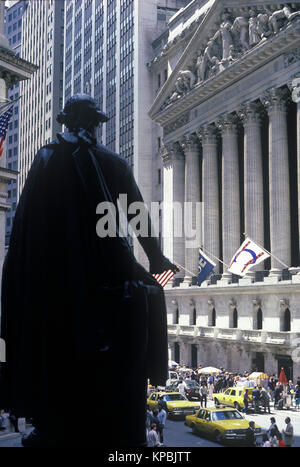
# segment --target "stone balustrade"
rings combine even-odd
[[[220,328],[211,326],[207,326],[168,324],[168,333],[169,337],[179,337],[189,338],[202,337],[221,340],[227,340],[254,343],[264,344],[289,345],[287,346],[293,345],[293,341],[300,338],[300,332],[297,333],[293,332],[279,332],[260,330],[246,330],[235,328]]]

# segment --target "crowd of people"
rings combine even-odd
[[[282,384],[279,380],[278,375],[273,374],[266,379],[260,381],[259,385],[255,386],[252,390],[253,405],[256,412],[260,412],[260,406],[262,406],[265,412],[270,413],[270,402],[274,402],[274,408],[281,410],[288,405],[300,411],[300,377],[298,377],[295,385],[291,379],[287,384]],[[230,373],[221,368],[219,373],[204,374],[199,372],[201,367],[194,370],[185,371],[185,369],[178,371],[179,379],[182,379],[183,386],[186,379],[196,380],[200,387],[200,400],[206,408],[207,399],[212,399],[212,394],[222,392],[231,387],[246,385],[249,380],[250,372],[246,371],[243,373]],[[247,413],[250,399],[250,391],[245,391],[243,395],[245,410]]]
[[[156,447],[163,446],[163,432],[167,416],[166,412],[163,407],[162,404],[158,403],[158,409],[152,411],[148,406],[147,408],[146,429],[148,446],[152,447]]]

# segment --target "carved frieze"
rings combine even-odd
[[[193,89],[199,86],[206,81],[222,72],[239,59],[251,49],[275,35],[288,26],[292,21],[300,19],[300,12],[288,4],[284,4],[276,10],[270,8],[266,5],[262,5],[257,7],[245,8],[244,12],[242,16],[240,11],[235,16],[234,11],[224,10],[221,16],[218,28],[205,44],[200,44],[197,53],[193,56],[183,69],[178,72],[176,81],[173,89],[165,101],[161,108],[162,109],[171,104],[178,101]],[[299,59],[300,55],[300,48],[286,55],[285,61],[290,64]]]

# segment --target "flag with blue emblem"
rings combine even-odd
[[[13,112],[13,105],[11,105],[5,112],[0,115],[0,157],[1,157],[3,152],[4,140],[5,140],[8,126],[10,120]]]
[[[198,276],[198,286],[200,286],[202,282],[209,278],[209,276],[213,274],[216,264],[206,255],[204,253],[200,248],[199,251],[199,255]]]
[[[253,241],[247,237],[233,257],[229,266],[228,271],[232,273],[243,277],[249,270],[252,267],[267,259],[270,255],[266,250],[258,245]]]

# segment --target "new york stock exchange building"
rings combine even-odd
[[[288,377],[296,379],[300,374],[300,262],[299,245],[300,209],[300,1],[286,4],[261,0],[194,0],[176,13],[168,23],[168,30],[153,42],[153,60],[148,65],[152,73],[166,78],[157,93],[149,114],[155,124],[157,137],[162,143],[159,152],[163,177],[162,192],[164,203],[202,203],[201,245],[190,247],[185,236],[175,236],[176,222],[184,222],[170,209],[164,209],[162,220],[164,254],[182,267],[165,289],[168,314],[169,350],[171,359],[192,367],[209,365],[223,367],[228,371],[239,372],[252,369],[274,374],[284,367]],[[245,234],[272,254],[268,259],[255,266],[243,277],[230,274],[226,267],[245,239]],[[198,287],[199,246],[213,259],[218,258],[213,274]]]

